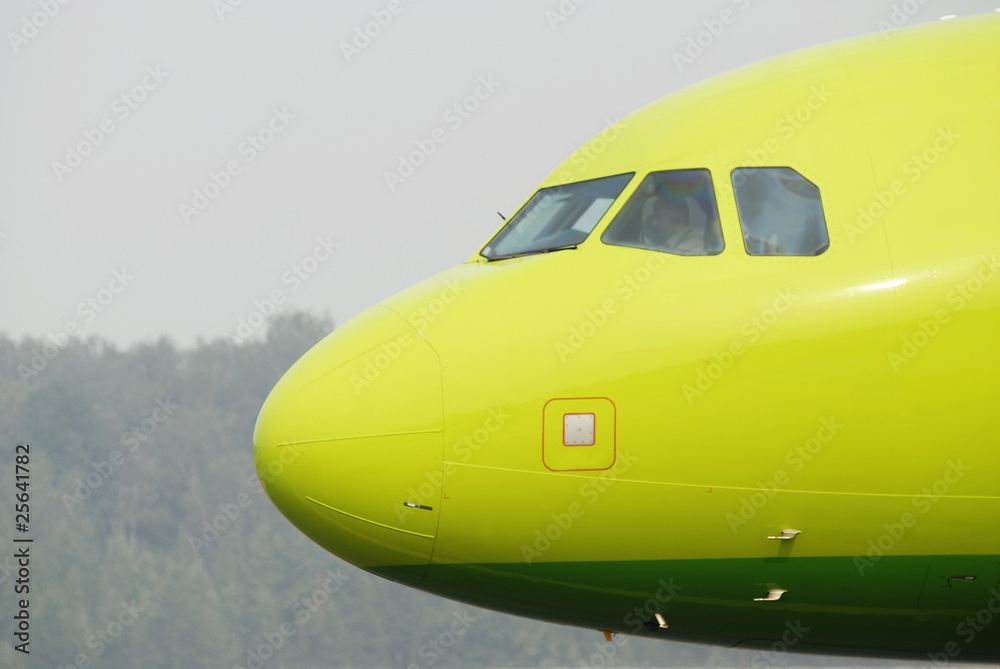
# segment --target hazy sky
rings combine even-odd
[[[513,0],[485,3],[450,0],[391,0],[281,3],[262,0],[174,0],[162,3],[5,0],[0,9],[4,40],[0,48],[0,330],[16,337],[64,332],[70,324],[125,345],[167,334],[184,345],[236,332],[239,322],[277,297],[281,308],[328,312],[339,325],[365,308],[472,255],[501,223],[496,211],[511,213],[555,166],[608,123],[666,94],[737,66],[814,44],[876,31],[893,19],[911,24],[997,10],[1000,0],[714,0],[706,2],[567,0]],[[435,150],[404,180],[385,178],[420,145]],[[711,27],[720,34],[700,36],[707,47],[691,62],[679,66],[676,55]],[[732,12],[728,26],[717,21],[724,9]]]

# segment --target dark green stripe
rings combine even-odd
[[[996,590],[1000,576],[1000,560],[991,556],[886,556],[876,560],[847,557],[453,565],[429,565],[418,588],[480,607],[563,624],[719,645],[851,655],[884,656],[963,661],[998,661],[1000,652],[1000,595]],[[370,571],[400,582],[415,583],[424,566],[375,568]],[[754,602],[774,587],[789,591],[778,602]],[[662,611],[670,628],[659,630],[651,614]]]

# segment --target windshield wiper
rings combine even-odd
[[[506,255],[487,258],[487,262],[498,260],[508,259],[533,255],[548,253],[558,251],[574,249],[578,249],[578,244],[573,244],[561,246],[541,249],[510,254]]]

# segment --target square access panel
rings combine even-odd
[[[592,413],[584,414],[565,414],[563,422],[563,442],[564,446],[593,446],[595,443],[595,415]]]
[[[616,458],[616,407],[609,398],[562,398],[550,400],[543,408],[543,463],[551,471],[598,471],[612,467]]]

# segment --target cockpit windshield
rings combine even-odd
[[[491,241],[481,252],[486,259],[493,260],[571,248],[584,241],[621,193],[635,174],[631,173],[540,189]]]

